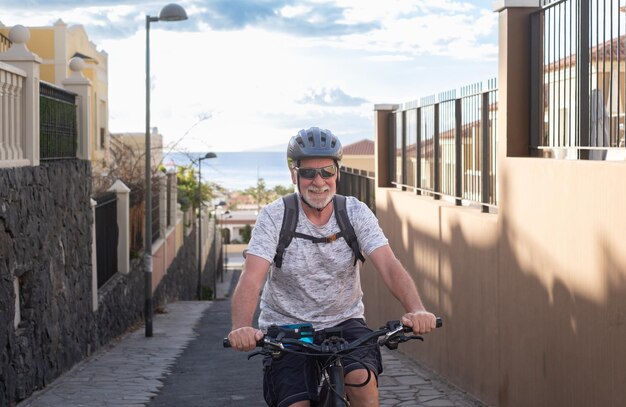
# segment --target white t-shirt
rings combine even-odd
[[[363,318],[364,309],[359,275],[360,261],[354,266],[354,254],[342,237],[330,243],[314,243],[306,239],[294,237],[284,253],[282,268],[277,268],[273,263],[284,214],[284,204],[281,198],[264,207],[260,212],[246,252],[260,257],[272,262],[261,298],[259,322],[260,329],[265,330],[272,324],[312,323],[316,330],[331,327],[351,318]],[[375,249],[388,244],[375,216],[367,206],[355,198],[347,196],[346,201],[347,212],[356,234],[361,251],[369,256]],[[296,231],[314,237],[326,237],[340,232],[334,213],[325,225],[317,226],[309,221],[302,208],[302,202],[299,200],[299,217]]]

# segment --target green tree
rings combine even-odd
[[[181,209],[185,212],[189,207],[198,208],[199,204],[198,193],[198,182],[195,170],[192,165],[178,167],[177,173],[178,191],[178,201],[181,205]],[[200,197],[203,202],[213,199],[213,191],[211,186],[206,183],[202,183],[200,190]]]
[[[243,242],[244,243],[248,244],[250,240],[251,237],[252,227],[249,225],[247,223],[241,231],[241,234]]]
[[[263,205],[269,203],[269,192],[267,189],[266,184],[263,178],[259,178],[257,181],[257,186],[248,188],[242,192],[245,195],[251,196],[255,201],[259,205]]]
[[[289,194],[293,192],[293,187],[287,187],[280,185],[278,185],[274,187],[273,192],[277,197],[281,197]]]
[[[242,194],[250,196],[261,206],[269,203],[273,201],[278,198],[293,192],[293,188],[278,185],[271,189],[267,189],[267,185],[263,178],[259,178],[257,182],[257,186],[248,188],[243,191],[242,190]]]

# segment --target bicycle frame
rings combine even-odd
[[[344,368],[340,358],[336,358],[333,362],[326,370],[328,375],[328,381],[327,385],[328,387],[326,395],[327,399],[325,400],[319,400],[322,406],[334,407],[347,406],[345,398],[345,389]],[[319,395],[322,396],[322,388]]]

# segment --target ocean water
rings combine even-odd
[[[257,185],[257,178],[263,178],[269,190],[278,185],[291,187],[291,180],[287,166],[286,152],[222,152],[217,154],[217,158],[207,159],[202,160],[202,180],[214,182],[229,190],[243,190]],[[197,169],[197,158],[205,155],[207,153],[172,153],[165,155],[163,162],[166,167],[173,165],[184,166],[193,163]]]

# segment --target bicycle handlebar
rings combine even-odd
[[[230,348],[231,346],[231,345],[228,338],[223,338],[223,347],[226,348]],[[265,343],[265,336],[264,338],[258,341],[257,340],[256,347],[263,347]]]
[[[384,345],[390,339],[398,336],[398,333],[412,333],[412,328],[401,324],[397,321],[388,321],[385,326],[378,330],[364,336],[348,344],[345,344],[336,351],[341,352],[351,350],[376,337],[387,335],[382,344]],[[297,339],[285,338],[278,340],[266,336],[258,341],[256,347],[262,347],[269,345],[277,348],[284,349],[283,344],[296,344],[319,353],[328,351],[321,346],[301,341]],[[440,328],[443,324],[442,317],[436,317],[436,328]],[[232,346],[227,338],[223,338],[223,348],[229,348]]]

